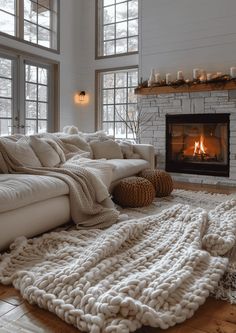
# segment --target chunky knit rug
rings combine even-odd
[[[164,210],[160,214],[122,222],[104,230],[73,230],[53,232],[31,240],[19,239],[13,244],[11,253],[2,257],[0,268],[0,283],[13,284],[28,301],[57,314],[60,318],[86,332],[126,333],[134,331],[143,325],[165,328],[179,323],[192,316],[195,311],[215,288],[227,268],[228,260],[225,256],[235,243],[236,225],[236,200],[232,199],[220,205],[209,213],[200,208],[192,209],[187,205],[179,204]]]
[[[170,196],[166,197],[159,198],[155,198],[153,202],[150,206],[146,207],[138,208],[131,208],[121,209],[118,207],[123,215],[124,213],[127,219],[141,218],[145,216],[155,215],[168,208],[178,203],[187,204],[192,208],[200,207],[206,210],[207,212],[213,209],[218,205],[229,200],[234,199],[236,200],[236,193],[228,194],[212,193],[201,191],[192,191],[180,189],[175,189]],[[216,298],[224,300],[236,305],[236,243],[228,254],[229,262],[226,271],[223,276],[220,280],[217,286],[211,295]]]

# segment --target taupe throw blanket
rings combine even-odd
[[[214,289],[227,267],[228,259],[221,256],[229,251],[235,242],[236,220],[236,199],[222,204],[209,214],[201,208],[193,209],[186,205],[179,204],[162,212],[161,214],[119,223],[105,230],[76,230],[48,233],[32,240],[18,239],[12,246],[12,252],[2,257],[0,265],[0,283],[13,284],[29,302],[49,310],[67,322],[74,325],[81,331],[92,333],[124,333],[133,332],[143,325],[155,327],[167,328],[183,321],[192,316],[197,309]]]
[[[69,188],[69,194],[71,213],[71,217],[76,224],[81,227],[90,227],[103,228],[111,225],[117,221],[119,213],[113,206],[108,191],[103,183],[85,168],[75,165],[68,165],[67,167],[59,168],[50,168],[46,167],[32,168],[23,166],[6,148],[4,144],[0,141],[0,151],[7,166],[9,173],[18,173],[27,174],[42,175],[59,178],[65,182]],[[96,189],[94,186],[95,181],[99,183],[100,190],[103,189],[104,197],[104,202],[97,202]]]

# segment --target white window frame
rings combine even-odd
[[[114,103],[110,104],[109,105],[113,105],[114,107],[114,120],[112,121],[104,121],[103,118],[103,107],[108,105],[109,104],[103,103],[103,92],[107,88],[103,88],[102,77],[105,74],[110,74],[122,72],[137,71],[137,81],[138,79],[138,66],[128,66],[126,67],[122,67],[109,69],[97,70],[96,73],[96,91],[98,91],[98,93],[96,99],[96,109],[97,111],[95,117],[96,115],[96,128],[99,129],[103,129],[103,124],[106,123],[113,123],[114,133],[114,137],[118,139],[122,139],[124,137],[119,137],[115,135],[115,124],[118,123],[122,123],[125,125],[126,129],[126,139],[130,139],[134,140],[136,139],[125,124],[123,120],[117,116],[116,115],[116,105],[120,105],[119,104],[115,102],[115,90],[117,89],[116,85],[115,87],[108,90],[114,90]],[[128,109],[129,105],[134,105],[137,109],[137,102],[133,103],[129,103],[128,100],[128,92],[129,88],[135,88],[135,86],[130,87],[127,83],[127,86],[122,88],[127,90],[126,92],[127,96],[126,98],[126,102],[120,104],[127,105],[126,106],[126,112],[128,112]],[[117,88],[120,89],[120,87]]]
[[[17,84],[16,84],[18,76],[17,69],[17,57],[13,55],[6,54],[4,53],[0,50],[0,57],[3,58],[8,59],[12,61],[12,74],[11,78],[12,82],[11,89],[11,98],[7,97],[6,98],[7,99],[11,99],[12,101],[11,107],[12,115],[11,113],[11,118],[7,117],[1,117],[0,115],[0,121],[3,120],[9,119],[10,126],[8,134],[14,133],[17,126],[16,123],[18,119],[17,105],[18,95]],[[2,95],[1,98],[4,98]]]
[[[1,57],[13,60],[13,83],[12,87],[13,91],[12,93],[13,99],[12,126],[12,130],[10,134],[20,133],[21,134],[25,134],[26,129],[25,125],[26,117],[26,109],[25,105],[26,101],[25,96],[25,64],[30,64],[49,69],[48,82],[48,114],[47,118],[48,122],[47,129],[48,132],[53,132],[59,130],[59,106],[58,108],[59,94],[58,77],[59,63],[52,61],[48,59],[37,57],[33,55],[20,52],[21,51],[7,51],[0,48],[0,57]]]
[[[25,21],[30,23],[30,21],[26,20],[24,16],[24,0],[15,0],[15,13],[11,15],[15,17],[15,35],[8,34],[0,31],[0,35],[12,39],[43,49],[51,52],[58,53],[60,52],[60,0],[54,0],[54,6],[56,6],[56,10],[50,10],[51,18],[51,25],[50,29],[46,28],[42,26],[44,29],[49,31],[51,35],[50,42],[50,47],[44,46],[34,42],[24,39],[24,27]],[[38,30],[41,26],[38,23],[38,17],[37,22],[34,24],[36,28],[37,32],[37,42],[38,40]],[[36,5],[38,0],[32,0]],[[53,34],[57,35],[53,38],[52,36]],[[53,17],[52,12],[55,12]],[[4,12],[4,10],[0,10],[0,11]]]
[[[114,35],[115,50],[114,54],[105,55],[104,52],[104,31],[103,12],[104,8],[103,4],[103,0],[96,0],[96,24],[95,22],[96,28],[95,32],[96,38],[96,46],[95,44],[96,52],[95,57],[96,59],[122,56],[136,54],[139,52],[139,27],[138,30],[138,34],[136,35],[129,36],[128,33],[128,27],[127,30],[127,36],[122,38],[117,38],[116,35],[116,31],[117,23],[121,23],[116,21],[114,22],[115,28],[115,37]],[[120,53],[122,52],[117,53],[116,50],[116,41],[123,38],[127,40],[127,51]],[[138,46],[136,51],[128,51],[128,38],[137,37],[137,40]],[[127,7],[127,20],[121,21],[123,22],[127,22],[127,26],[129,21],[135,20],[137,19],[138,21],[138,26],[139,24],[139,12],[137,18],[135,18],[129,19],[128,16],[128,5]],[[123,0],[123,2],[127,2],[127,5],[131,0]]]

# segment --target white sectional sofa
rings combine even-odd
[[[69,196],[69,189],[67,184],[61,179],[41,175],[17,174],[7,174],[1,173],[0,178],[0,250],[7,248],[12,241],[17,237],[21,236],[31,237],[59,226],[71,220]],[[147,168],[154,168],[154,150],[152,145],[136,144],[132,147],[136,158],[127,159],[129,158],[111,159],[107,160],[108,163],[113,165],[112,177],[112,181],[109,185],[109,191],[111,192],[117,182],[122,178],[134,175]]]

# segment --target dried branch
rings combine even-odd
[[[147,123],[152,120],[154,115],[152,114],[150,115],[147,111],[143,110],[142,104],[138,104],[137,107],[137,111],[133,114],[132,118],[128,112],[126,114],[126,118],[124,118],[120,112],[119,112],[116,107],[115,111],[118,116],[121,120],[131,132],[135,141],[139,143],[141,134],[145,131],[148,127]]]

